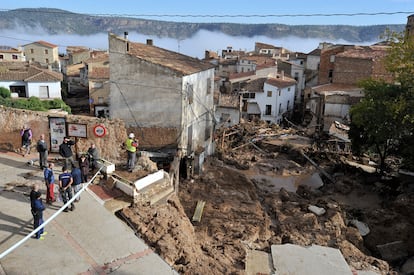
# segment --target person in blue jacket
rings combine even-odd
[[[45,210],[45,206],[43,205],[40,192],[35,193],[35,199],[33,203],[32,216],[33,214],[34,222],[34,230],[38,227],[43,224],[43,211]],[[46,233],[42,227],[35,235],[35,238],[43,240]]]
[[[72,167],[72,171],[71,173],[73,180],[72,185],[74,193],[75,194],[79,192],[82,188],[83,187],[82,182],[82,175],[81,170],[78,166],[78,164],[74,163],[76,164]],[[80,194],[75,201],[78,202],[80,199]],[[89,170],[89,167],[88,168]]]

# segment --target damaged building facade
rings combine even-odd
[[[154,46],[151,39],[145,43],[137,43],[129,41],[126,32],[123,38],[109,33],[110,90],[109,101],[110,117],[122,119],[130,130],[134,132],[140,143],[140,147],[152,150],[167,150],[182,158],[194,159],[194,169],[201,169],[204,157],[213,153],[212,133],[214,126],[214,107],[213,100],[214,78],[214,66],[191,57],[170,51]]]
[[[328,132],[332,124],[336,122],[346,124],[350,123],[349,109],[363,98],[363,89],[358,84],[359,81],[366,79],[384,80],[390,82],[393,80],[392,75],[385,70],[384,63],[384,59],[387,53],[388,46],[379,46],[331,45],[321,50],[319,77],[319,85],[309,88],[305,97],[306,101],[306,108],[305,112],[312,114],[312,119],[308,126],[313,127],[316,132]]]

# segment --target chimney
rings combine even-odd
[[[282,70],[281,73],[281,79],[284,80],[284,70]]]
[[[147,45],[153,46],[153,40],[151,39],[147,39],[146,42]]]
[[[124,34],[124,39],[128,40],[128,32],[125,31]]]

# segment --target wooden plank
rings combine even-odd
[[[226,137],[239,133],[239,130],[238,130],[225,134],[222,135],[225,137]]]
[[[201,220],[202,215],[205,204],[205,201],[201,201],[201,200],[197,202],[197,206],[196,206],[194,214],[192,218],[192,221],[200,222]]]

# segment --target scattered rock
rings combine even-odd
[[[414,274],[414,257],[411,257],[403,264],[401,268],[401,272],[404,274],[411,275],[409,274]]]
[[[288,192],[285,188],[282,187],[279,192],[279,196],[282,202],[285,202],[290,201],[290,196]]]
[[[141,156],[140,156],[137,162],[136,169],[144,170],[150,172],[148,173],[152,173],[158,171],[157,164],[151,160],[148,156],[144,155],[143,155]]]
[[[388,243],[381,245],[377,245],[377,248],[381,255],[382,259],[383,259],[390,262],[395,262],[400,260],[403,259],[408,256],[407,249],[407,248],[404,242],[400,241],[395,241],[393,242]]]
[[[325,214],[326,212],[327,211],[323,208],[318,207],[314,205],[309,205],[308,208],[308,210],[317,215],[317,216],[321,216]]]
[[[369,234],[370,232],[370,230],[367,224],[364,223],[355,219],[354,219],[350,221],[350,224],[354,225],[358,230],[360,232],[361,236],[365,236]]]

